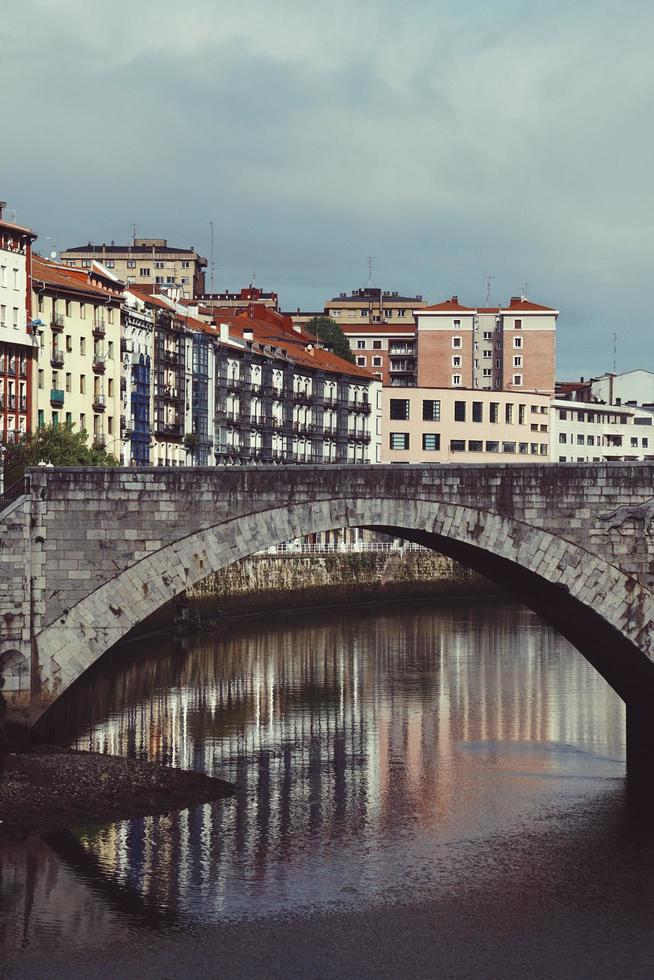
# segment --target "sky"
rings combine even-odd
[[[485,304],[489,275],[492,304],[519,294],[559,310],[557,376],[564,380],[613,369],[613,333],[617,333],[616,369],[654,368],[649,305],[653,258],[654,102],[654,5],[648,2],[473,0],[262,0],[0,0],[1,119],[0,194],[18,221],[34,228],[44,253],[87,242],[128,242],[133,232],[210,254],[210,220],[214,225],[215,289],[235,289],[252,282],[279,293],[282,308],[320,310],[328,298],[368,284],[368,257],[373,256],[373,285],[438,302],[456,293],[465,305]]]

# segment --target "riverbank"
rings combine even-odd
[[[77,751],[57,746],[40,746],[6,755],[0,782],[0,835],[21,838],[31,833],[43,833],[89,825],[100,825],[124,819],[168,813],[231,796],[234,790],[234,785],[202,773],[171,768],[152,763],[95,753]]]

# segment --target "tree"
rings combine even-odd
[[[33,433],[24,435],[17,441],[8,444],[5,448],[5,488],[21,479],[27,467],[47,463],[58,466],[116,466],[120,463],[114,456],[103,449],[97,449],[87,445],[88,434],[84,431],[75,432],[72,428],[65,426],[48,425],[40,427]]]
[[[355,362],[349,343],[340,326],[332,319],[326,316],[316,316],[306,323],[305,329],[317,338],[325,343],[330,345],[336,355],[352,363]]]

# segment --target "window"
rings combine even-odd
[[[434,433],[423,433],[422,438],[422,448],[426,451],[436,451],[440,450],[440,434]]]
[[[466,401],[455,401],[454,406],[454,420],[459,421],[466,422]]]
[[[648,437],[644,437],[643,439],[642,437],[642,447],[644,448],[648,448]]]
[[[565,410],[559,409],[559,419],[564,420],[568,419],[567,418],[567,411]],[[532,405],[532,410],[533,412],[534,408]]]
[[[19,308],[14,307],[13,310],[13,326],[16,330],[18,328],[19,310]]]
[[[567,434],[565,433],[560,433],[559,436],[559,443],[562,444],[567,444]]]
[[[461,320],[459,319],[455,319],[454,318],[453,323],[455,329],[459,329],[461,325]]]
[[[637,447],[638,445],[638,441],[636,437],[631,437],[630,442],[631,447]]]
[[[492,332],[490,331],[483,331],[483,339],[488,341],[492,340]]]
[[[66,392],[72,392],[72,377],[71,373],[66,373],[65,380],[65,388]]]
[[[514,368],[518,367],[522,367],[522,355],[515,355],[513,358],[513,364]]]
[[[73,425],[72,418],[72,413],[66,411],[65,422],[66,429],[71,430]]]
[[[483,403],[479,401],[473,401],[472,406],[472,421],[481,423],[483,420]]]
[[[190,261],[184,260],[183,262],[182,260],[181,266],[186,269],[190,268]]]
[[[160,275],[156,275],[158,276],[155,276],[155,283],[158,284],[163,284],[164,278],[164,277]]]
[[[84,303],[80,303],[80,318],[85,320],[86,316],[86,304]]]
[[[38,374],[38,388],[40,389],[44,389],[44,371],[43,369],[39,369]]]
[[[143,267],[138,270],[141,277],[149,277],[150,275],[150,268],[148,267]]]
[[[112,378],[109,378],[107,382],[107,393],[109,398],[112,398],[114,393],[114,383]]]
[[[522,454],[526,454],[528,451],[528,443],[521,442],[520,444],[519,442],[519,453]]]
[[[392,399],[390,401],[390,420],[409,420],[409,399]]]
[[[113,435],[113,418],[112,416],[108,416],[107,421],[107,430],[109,435]]]
[[[80,394],[84,394],[86,390],[86,380],[85,375],[80,375]]]
[[[357,364],[358,366],[365,367],[366,365],[366,358],[360,356],[356,358]]]
[[[114,355],[114,342],[112,341],[108,341],[107,346],[107,355],[109,359],[112,359]]]
[[[115,268],[115,261],[113,260],[109,260],[105,262],[106,268],[111,269]]]
[[[522,348],[523,344],[522,343],[523,338],[520,336],[514,336],[513,341],[513,347],[516,349]]]
[[[390,450],[409,450],[409,433],[404,433],[390,432]]]
[[[365,349],[366,347],[366,341],[364,340],[357,340],[357,349]]]
[[[459,336],[456,336],[452,337],[452,346],[453,348],[458,349],[462,348],[462,338]]]
[[[80,339],[80,355],[84,356],[86,353],[86,338],[82,337]]]
[[[382,344],[381,340],[374,340],[373,339],[372,344],[373,349],[377,350],[381,350],[382,348]]]
[[[468,440],[468,452],[483,452],[483,442],[480,440]]]
[[[441,415],[441,404],[440,400],[423,400],[423,404],[422,417],[424,421],[429,421],[436,422],[440,421]]]
[[[489,412],[489,419],[491,423],[497,423],[499,419],[499,403],[491,402]]]
[[[459,374],[453,374],[452,377],[452,386],[456,387],[461,386],[461,375]]]
[[[504,441],[502,444],[502,451],[505,453],[515,453],[516,449],[516,445],[515,442]]]
[[[491,453],[499,453],[499,442],[495,441],[486,441],[485,446],[486,452]]]
[[[521,329],[522,327],[522,319],[515,319],[514,324],[515,329]]]
[[[57,428],[59,423],[59,415],[58,411],[53,411],[52,414],[52,424],[54,428]]]
[[[155,261],[154,264],[154,268],[157,269],[164,269],[164,263],[160,261]]]
[[[173,276],[167,276],[166,279],[166,283],[170,284],[174,284],[175,282],[175,277]]]
[[[465,452],[466,446],[465,440],[454,439],[450,441],[450,452]]]
[[[514,407],[512,403],[507,403],[505,406],[505,420],[506,424],[513,424],[513,407]]]
[[[522,386],[522,375],[516,374],[513,377],[513,385],[517,387],[518,386]]]
[[[526,405],[522,404],[519,404],[518,423],[522,425],[525,424],[525,419]]]
[[[52,382],[51,387],[54,389],[58,389],[59,385],[58,372],[56,371],[52,371],[52,375],[51,378]]]
[[[482,376],[486,378],[490,378],[492,375],[492,369],[490,368],[483,368],[482,371]]]
[[[460,367],[461,365],[461,356],[459,355],[454,355],[452,358],[452,366],[455,367]]]
[[[382,365],[382,358],[380,357],[373,357],[372,360],[372,365],[376,367],[378,367]]]
[[[587,438],[587,445],[592,446],[596,445],[595,444],[595,437],[592,435],[588,435]]]
[[[134,260],[127,260],[127,268],[136,268],[136,261]]]
[[[488,349],[485,349],[482,353],[482,357],[485,359],[491,359],[492,357],[492,350]]]
[[[40,428],[44,427],[45,423],[44,414],[44,410],[39,408],[38,413],[38,427]]]

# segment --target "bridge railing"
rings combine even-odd
[[[0,497],[0,513],[13,502],[28,491],[28,477],[24,476],[4,490]]]
[[[280,556],[289,557],[295,557],[308,555],[319,556],[339,554],[373,553],[377,552],[402,554],[407,552],[431,550],[413,542],[392,542],[360,541],[358,542],[315,543],[299,543],[291,542],[280,545],[273,546],[255,553],[254,557]]]

